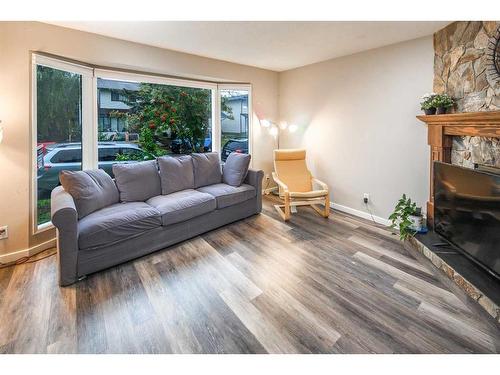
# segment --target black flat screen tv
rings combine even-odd
[[[447,241],[456,246],[458,250],[496,277],[500,279],[500,174],[490,173],[439,162],[434,162],[434,230]]]

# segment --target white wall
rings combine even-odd
[[[272,168],[272,151],[274,147],[274,139],[260,129],[258,118],[267,118],[278,119],[278,73],[271,71],[192,55],[139,44],[36,22],[0,22],[0,119],[4,128],[4,139],[0,147],[0,226],[9,225],[9,239],[0,240],[0,260],[3,255],[32,248],[55,237],[54,229],[33,236],[30,221],[30,172],[31,168],[30,153],[30,51],[41,51],[97,65],[173,75],[192,78],[202,78],[221,81],[246,82],[252,84],[254,149],[260,152],[253,154],[253,167],[263,169],[269,174]]]
[[[406,193],[424,207],[428,196],[429,158],[425,125],[414,117],[420,113],[419,99],[422,94],[432,90],[433,70],[433,49],[432,36],[422,38],[319,63],[280,73],[279,78],[279,107],[281,120],[299,125],[299,131],[291,135],[282,132],[281,147],[303,147],[307,149],[309,166],[315,175],[329,184],[334,203],[365,212],[362,193],[369,192],[371,199],[370,207],[374,215],[387,219],[401,193]]]

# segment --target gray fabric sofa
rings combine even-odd
[[[155,166],[159,165],[158,175],[159,185],[146,182],[146,176],[141,174],[150,162],[129,164],[125,167],[119,166],[114,171],[119,199],[109,192],[110,186],[103,201],[107,205],[89,213],[89,206],[100,201],[92,196],[83,199],[70,188],[66,190],[63,186],[69,183],[61,177],[63,184],[52,191],[51,200],[51,210],[52,222],[57,230],[59,281],[61,286],[69,285],[90,274],[170,246],[216,228],[258,213],[262,210],[262,184],[263,172],[249,169],[240,185],[234,186],[225,183],[226,180],[234,180],[234,171],[229,171],[233,176],[226,177],[224,171],[217,173],[212,159],[212,166],[207,167],[206,160],[200,159],[203,164],[197,166],[194,160],[197,155],[193,155],[194,172],[185,158],[176,166],[163,168],[161,159],[153,162]],[[99,188],[106,184],[100,183],[98,170],[90,174],[89,184],[97,182]],[[184,168],[183,176],[175,177],[176,168]],[[82,191],[88,194],[89,186],[84,186]],[[141,170],[133,165],[144,164]],[[173,157],[166,161],[172,163]],[[147,173],[153,173],[151,168]],[[207,158],[201,154],[200,158]]]

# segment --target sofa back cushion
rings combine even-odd
[[[79,220],[93,212],[108,206],[119,202],[119,193],[116,184],[108,174],[103,169],[96,169],[98,170],[72,171],[65,170],[61,171],[59,175],[60,181],[64,189],[73,197],[77,211]]]
[[[222,179],[219,157],[216,152],[211,152],[209,153],[193,153],[192,157],[194,172],[194,183],[196,188],[213,184],[220,183]]]
[[[161,190],[160,177],[157,166],[156,160],[152,160],[142,162],[126,164],[113,164],[112,168],[120,195],[120,200],[124,202],[145,201],[154,196],[161,195]]]
[[[232,186],[237,187],[241,186],[247,174],[251,158],[250,154],[245,154],[233,152],[228,156],[224,165],[222,179],[224,183]]]
[[[183,156],[175,157],[165,156],[157,159],[159,167],[161,184],[161,191],[164,196],[178,191],[189,189],[194,189],[194,177],[192,157],[188,154]]]

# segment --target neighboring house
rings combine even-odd
[[[121,93],[124,89],[132,91],[136,91],[139,90],[139,84],[137,83],[108,80],[97,78],[98,98],[98,123],[100,132],[123,132],[127,131],[127,121],[125,117],[113,117],[109,114],[116,111],[125,113],[130,111],[130,107],[125,102],[125,98]]]
[[[239,95],[235,96],[227,97],[226,100],[227,105],[232,109],[232,113],[230,116],[228,113],[222,112],[221,124],[223,133],[227,133],[248,134],[248,95]]]

